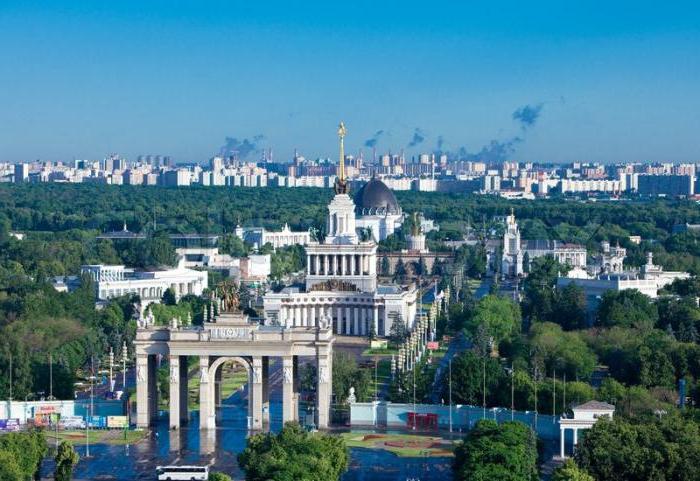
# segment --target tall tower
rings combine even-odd
[[[502,262],[501,269],[503,277],[515,277],[523,274],[523,254],[521,248],[521,241],[519,229],[514,214],[513,209],[511,209],[511,213],[506,219],[506,229],[504,235],[503,241]]]
[[[340,157],[339,161],[338,176],[336,180],[334,189],[336,194],[348,194],[349,190],[345,176],[345,165],[344,142],[344,138],[346,134],[346,129],[342,120],[339,125],[337,133],[339,138],[339,151]]]
[[[331,288],[331,284],[349,286],[361,292],[374,292],[377,286],[376,273],[376,254],[377,246],[372,240],[362,241],[357,237],[356,226],[355,205],[353,199],[348,195],[349,189],[345,178],[344,147],[343,141],[346,133],[345,125],[341,122],[338,130],[340,159],[337,179],[334,187],[335,195],[328,206],[327,233],[322,243],[311,242],[306,246],[307,264],[306,287],[307,291],[318,290],[327,290]]]

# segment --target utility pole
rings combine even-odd
[[[535,367],[534,372],[534,383],[535,395],[534,399],[535,403],[535,432],[537,432],[537,428],[538,406],[538,392],[537,388],[538,378],[538,372],[537,367]]]
[[[86,457],[90,457],[89,444],[89,427],[91,422],[94,415],[94,367],[94,354],[91,357],[91,365],[90,388],[90,414],[87,420],[86,425]]]
[[[556,416],[556,371],[554,368],[553,373],[553,417]]]
[[[10,402],[12,401],[13,397],[13,358],[11,350],[10,352],[9,363],[10,367],[9,374],[9,398]]]
[[[114,361],[114,354],[113,349],[110,345],[109,362],[109,388],[112,393],[114,390],[113,367]]]
[[[566,416],[566,373],[564,373],[563,378],[563,401],[562,416]]]
[[[483,415],[482,419],[486,419],[486,384],[485,363],[485,356],[482,360],[482,372],[483,376],[482,397],[483,411]]]
[[[378,356],[374,356],[375,366],[375,403],[378,399]]]
[[[122,388],[124,393],[126,393],[126,366],[127,356],[128,354],[126,342],[124,340],[122,348],[123,379],[123,386]]]
[[[414,363],[413,370],[413,410],[414,416],[412,429],[415,431],[416,427],[416,420],[417,416],[416,407],[416,374],[415,372],[417,367]]]
[[[451,365],[451,359],[449,359],[448,364],[448,375],[449,383],[448,381],[449,389],[449,430],[451,434],[453,430],[452,407],[452,388]]]
[[[53,353],[49,352],[49,357],[50,377],[49,397],[48,399],[51,400],[53,399],[52,388],[53,383],[52,366],[52,354]]]
[[[511,367],[511,421],[515,420],[514,419],[514,367],[512,362]]]

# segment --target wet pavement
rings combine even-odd
[[[237,464],[236,457],[245,447],[248,433],[246,429],[247,409],[244,399],[229,399],[226,406],[221,411],[221,427],[208,435],[198,430],[198,412],[192,412],[189,426],[177,431],[170,432],[167,425],[167,413],[163,414],[147,438],[132,446],[90,445],[90,458],[85,458],[86,448],[83,444],[74,446],[82,458],[74,471],[74,481],[100,480],[109,481],[154,480],[156,466],[173,464],[186,465],[210,465],[212,469],[230,474],[237,480],[243,480],[243,474]],[[348,472],[343,476],[342,481],[392,481],[396,480],[447,481],[451,479],[451,458],[401,458],[385,451],[358,448],[350,450],[350,466]],[[272,402],[270,409],[270,427],[274,432],[281,428],[281,404]],[[42,479],[50,479],[54,464],[48,459],[42,468]]]

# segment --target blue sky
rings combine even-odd
[[[568,1],[294,2],[75,0],[62,2],[0,1],[0,160],[99,158],[112,151],[134,158],[137,154],[158,153],[171,155],[178,161],[204,161],[219,150],[228,136],[241,140],[263,135],[258,147],[273,147],[276,159],[289,159],[295,147],[309,157],[336,155],[335,127],[342,118],[348,127],[347,148],[356,153],[378,130],[377,151],[434,151],[441,137],[443,150],[478,153],[495,140],[513,160],[550,161],[700,161],[700,5],[696,2]],[[512,113],[526,105],[540,111],[531,125],[516,120]],[[409,148],[415,132],[425,139]]]

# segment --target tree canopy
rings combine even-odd
[[[480,420],[467,435],[464,440],[455,450],[455,457],[453,465],[454,477],[455,481],[538,481],[536,437],[532,430],[523,423],[509,421],[499,425],[493,420]]]
[[[349,455],[343,439],[338,436],[306,432],[296,423],[287,423],[279,433],[262,433],[251,436],[244,451],[238,455],[238,463],[245,472],[247,481],[288,481],[295,480],[318,481],[337,481],[348,468]]]

